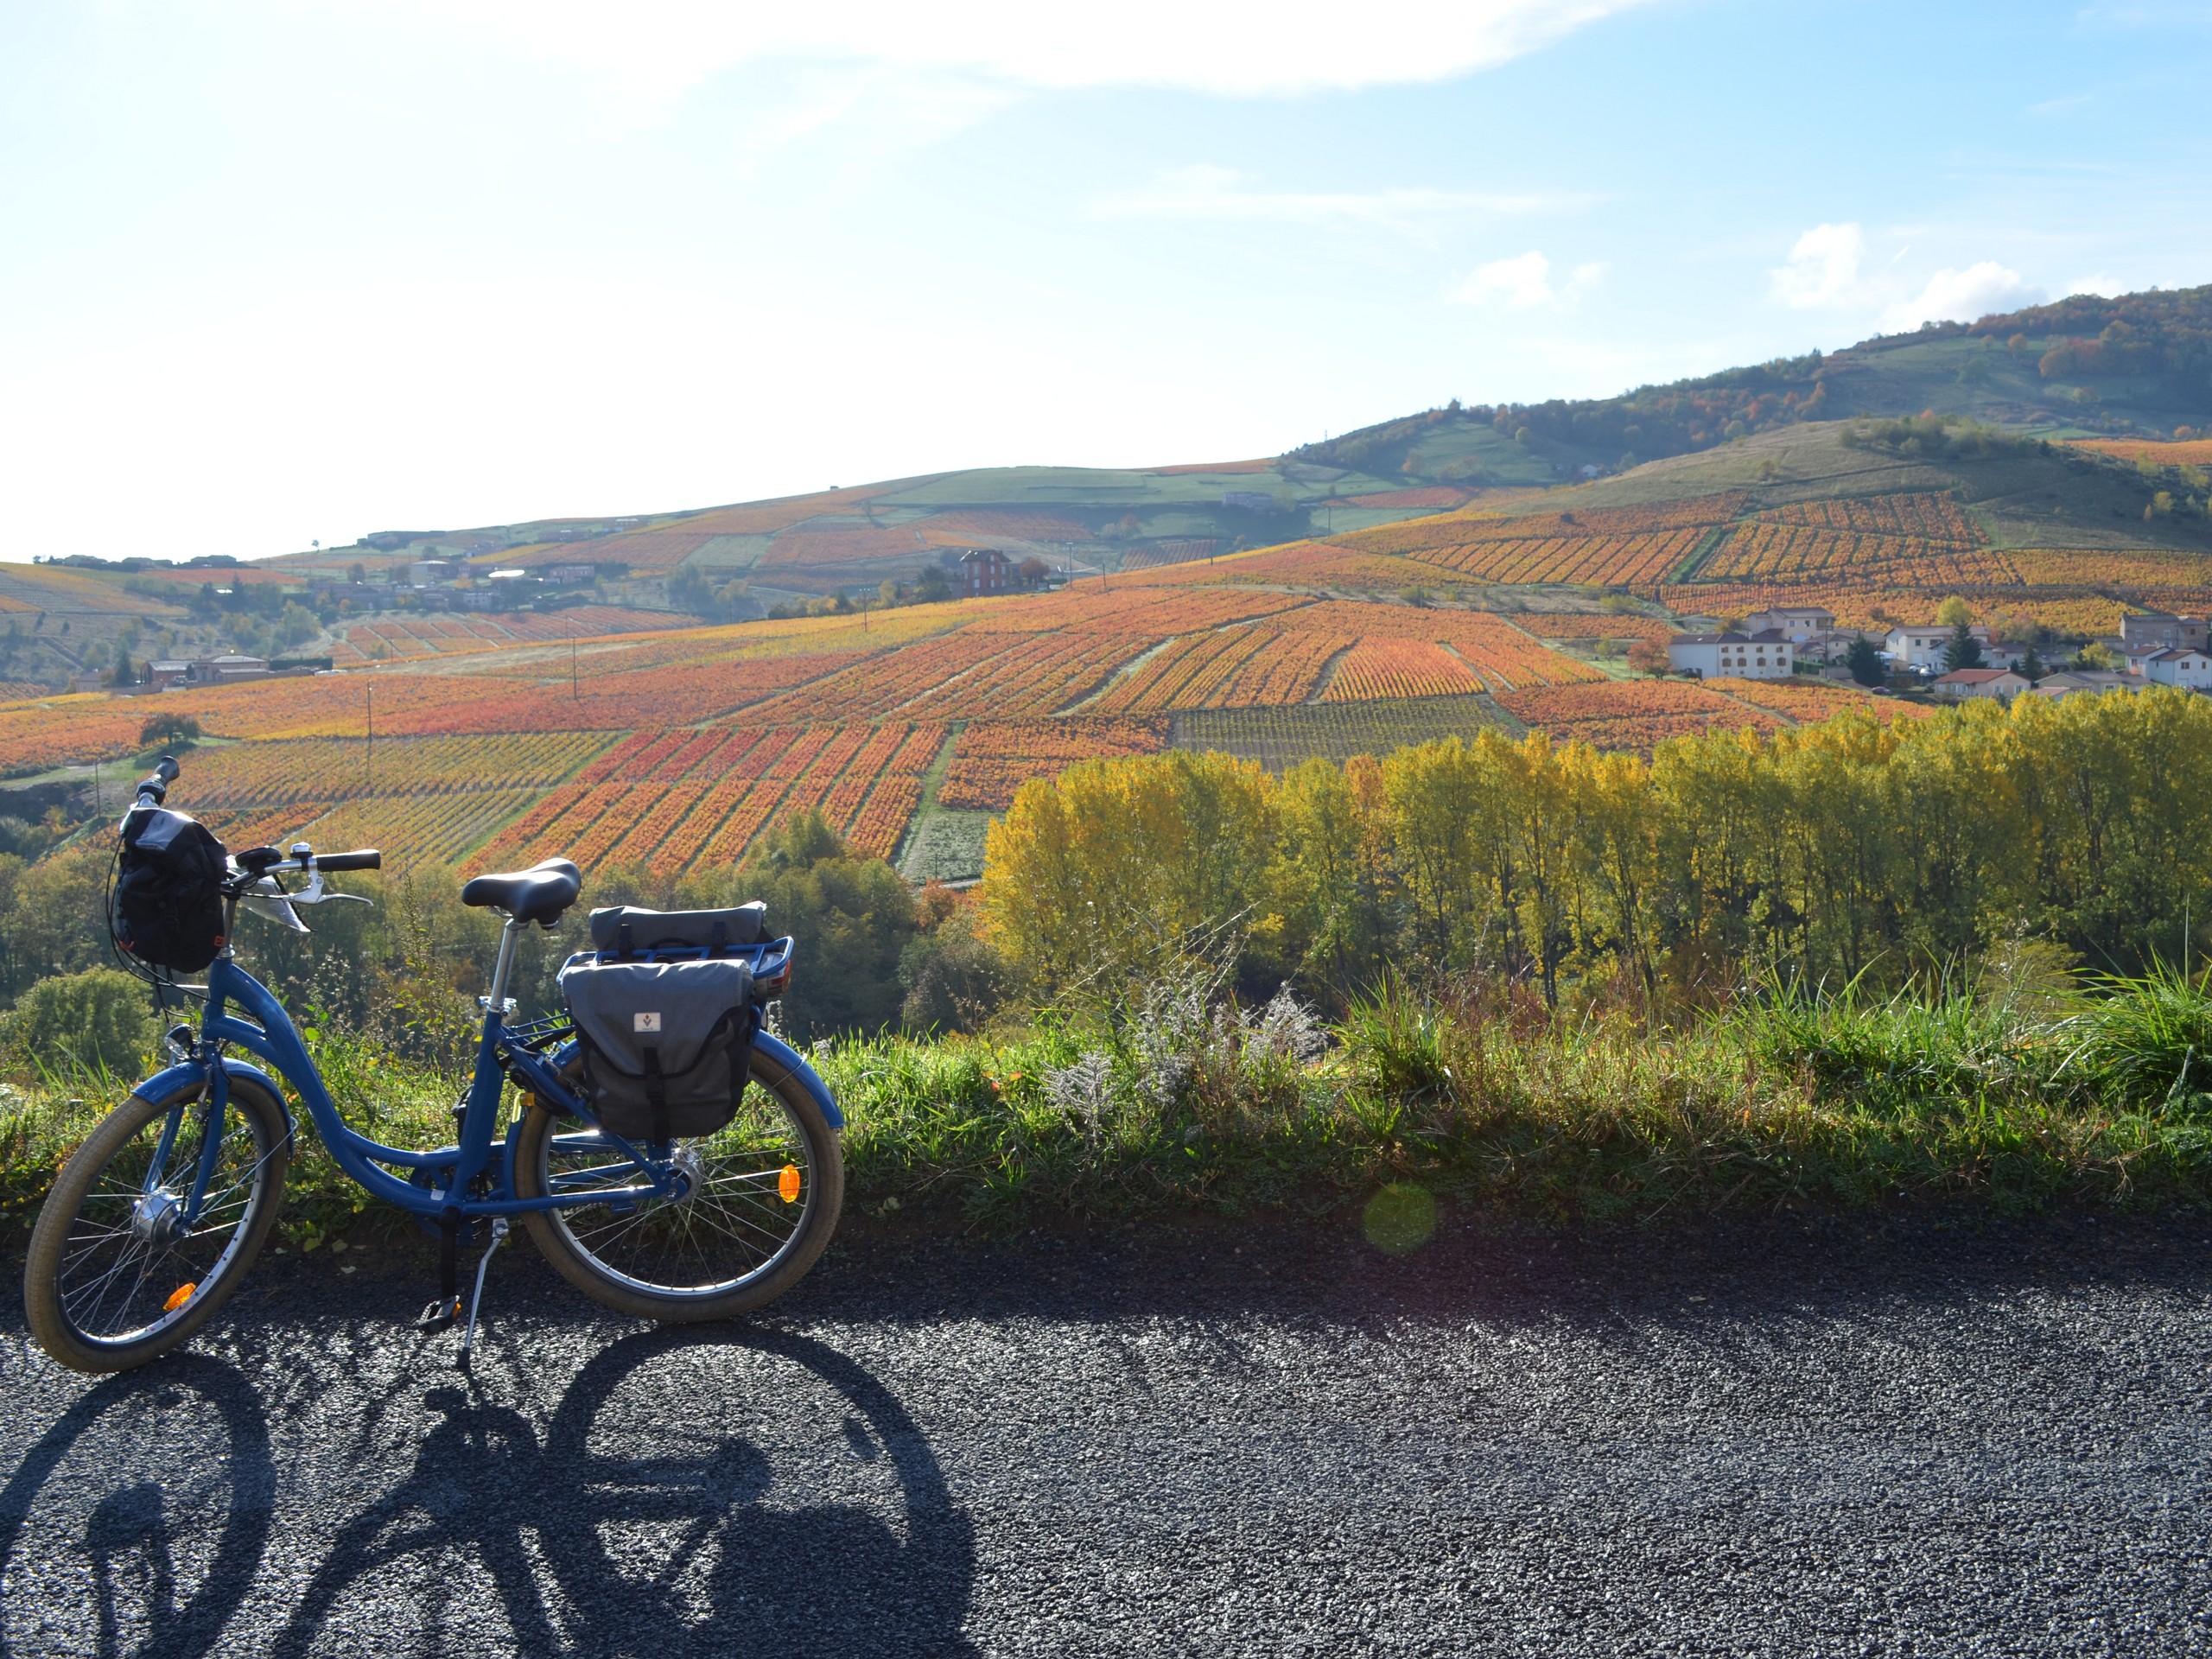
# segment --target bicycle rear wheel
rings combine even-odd
[[[525,1213],[523,1219],[540,1250],[564,1278],[596,1300],[626,1314],[667,1322],[725,1319],[757,1309],[787,1291],[815,1263],[835,1230],[842,1206],[843,1175],[838,1138],[797,1074],[757,1050],[739,1116],[713,1136],[677,1142],[677,1163],[691,1176],[690,1192],[680,1200],[613,1201]],[[516,1149],[516,1196],[630,1185],[638,1173],[620,1154],[588,1146],[560,1146],[562,1136],[579,1136],[584,1126],[532,1102]]]
[[[292,1145],[283,1106],[264,1086],[234,1077],[201,1211],[188,1231],[180,1220],[205,1149],[209,1118],[205,1080],[196,1080],[157,1100],[134,1094],[102,1122],[65,1166],[41,1208],[25,1262],[25,1305],[33,1335],[52,1358],[72,1370],[92,1373],[121,1371],[152,1360],[188,1338],[236,1289],[263,1246],[279,1210]],[[149,1192],[144,1179],[173,1115],[177,1122],[161,1183]]]

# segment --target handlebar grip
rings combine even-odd
[[[157,806],[164,803],[168,786],[179,777],[180,769],[174,757],[164,755],[160,760],[154,771],[138,783],[135,792],[142,804],[149,800]]]
[[[325,872],[340,872],[356,870],[374,870],[381,868],[381,852],[378,849],[361,849],[343,853],[315,855],[315,867]]]

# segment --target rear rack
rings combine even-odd
[[[573,1023],[564,1013],[543,1016],[532,1020],[504,1027],[503,1037],[512,1046],[540,1054],[566,1040],[575,1033]]]
[[[752,969],[756,999],[763,1001],[782,996],[788,988],[795,940],[790,935],[755,944],[717,948],[707,945],[666,945],[626,952],[588,950],[572,954],[567,964],[575,966],[718,960],[746,961]]]

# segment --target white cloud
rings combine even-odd
[[[1552,284],[1550,262],[1541,251],[1533,251],[1522,255],[1480,265],[1446,296],[1451,302],[1479,305],[1497,304],[1510,311],[1574,303],[1592,289],[1602,277],[1605,266],[1598,261],[1577,266],[1564,284],[1555,289]]]
[[[607,77],[635,97],[664,102],[740,61],[791,56],[961,69],[1042,88],[1139,84],[1243,96],[1435,81],[1502,63],[1645,0],[1388,0],[1348,28],[1341,6],[1316,0],[1130,0],[1114,9],[1036,5],[1026,0],[958,0],[925,8],[906,0],[847,0],[846,4],[804,6],[757,0],[634,0],[618,8],[596,0],[412,0],[406,12],[420,28],[485,35],[531,57],[569,62]],[[321,0],[366,16],[391,16],[391,0]]]
[[[2084,295],[2109,298],[2133,291],[2133,286],[2126,279],[2106,273],[2096,273],[2076,278],[2066,286],[2064,291],[2068,296]]]
[[[2044,296],[2043,289],[2026,282],[2018,272],[1989,259],[1961,270],[1942,269],[1935,273],[1917,296],[1894,303],[1885,315],[1887,322],[1909,329],[1923,322],[1943,321],[1972,321],[1982,316],[2039,302]]]
[[[1234,220],[1303,223],[1356,222],[1414,233],[1427,222],[1458,213],[1513,214],[1562,210],[1582,205],[1588,198],[1545,195],[1503,195],[1420,188],[1395,188],[1368,193],[1265,192],[1245,188],[1243,174],[1214,165],[1198,164],[1162,171],[1144,190],[1095,200],[1086,210],[1093,218],[1205,221]]]
[[[1793,245],[1787,264],[1770,271],[1773,296],[1783,305],[1800,309],[1822,308],[1864,315],[1878,308],[1885,327],[1910,329],[1925,321],[1965,321],[2042,301],[2044,293],[2012,268],[1986,259],[1961,269],[1939,268],[1916,291],[1889,274],[1910,249],[1905,247],[1871,276],[1863,270],[1867,252],[1864,229],[1856,222],[1823,223],[1802,233]]]
[[[1864,232],[1857,223],[1822,224],[1805,232],[1793,246],[1786,265],[1770,272],[1776,298],[1796,309],[1848,307],[1864,299],[1859,270],[1866,252]]]

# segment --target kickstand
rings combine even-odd
[[[494,1217],[492,1222],[492,1241],[480,1261],[462,1341],[454,1362],[457,1368],[464,1371],[470,1370],[474,1332],[489,1262],[493,1255],[509,1235],[509,1224],[505,1217]]]

